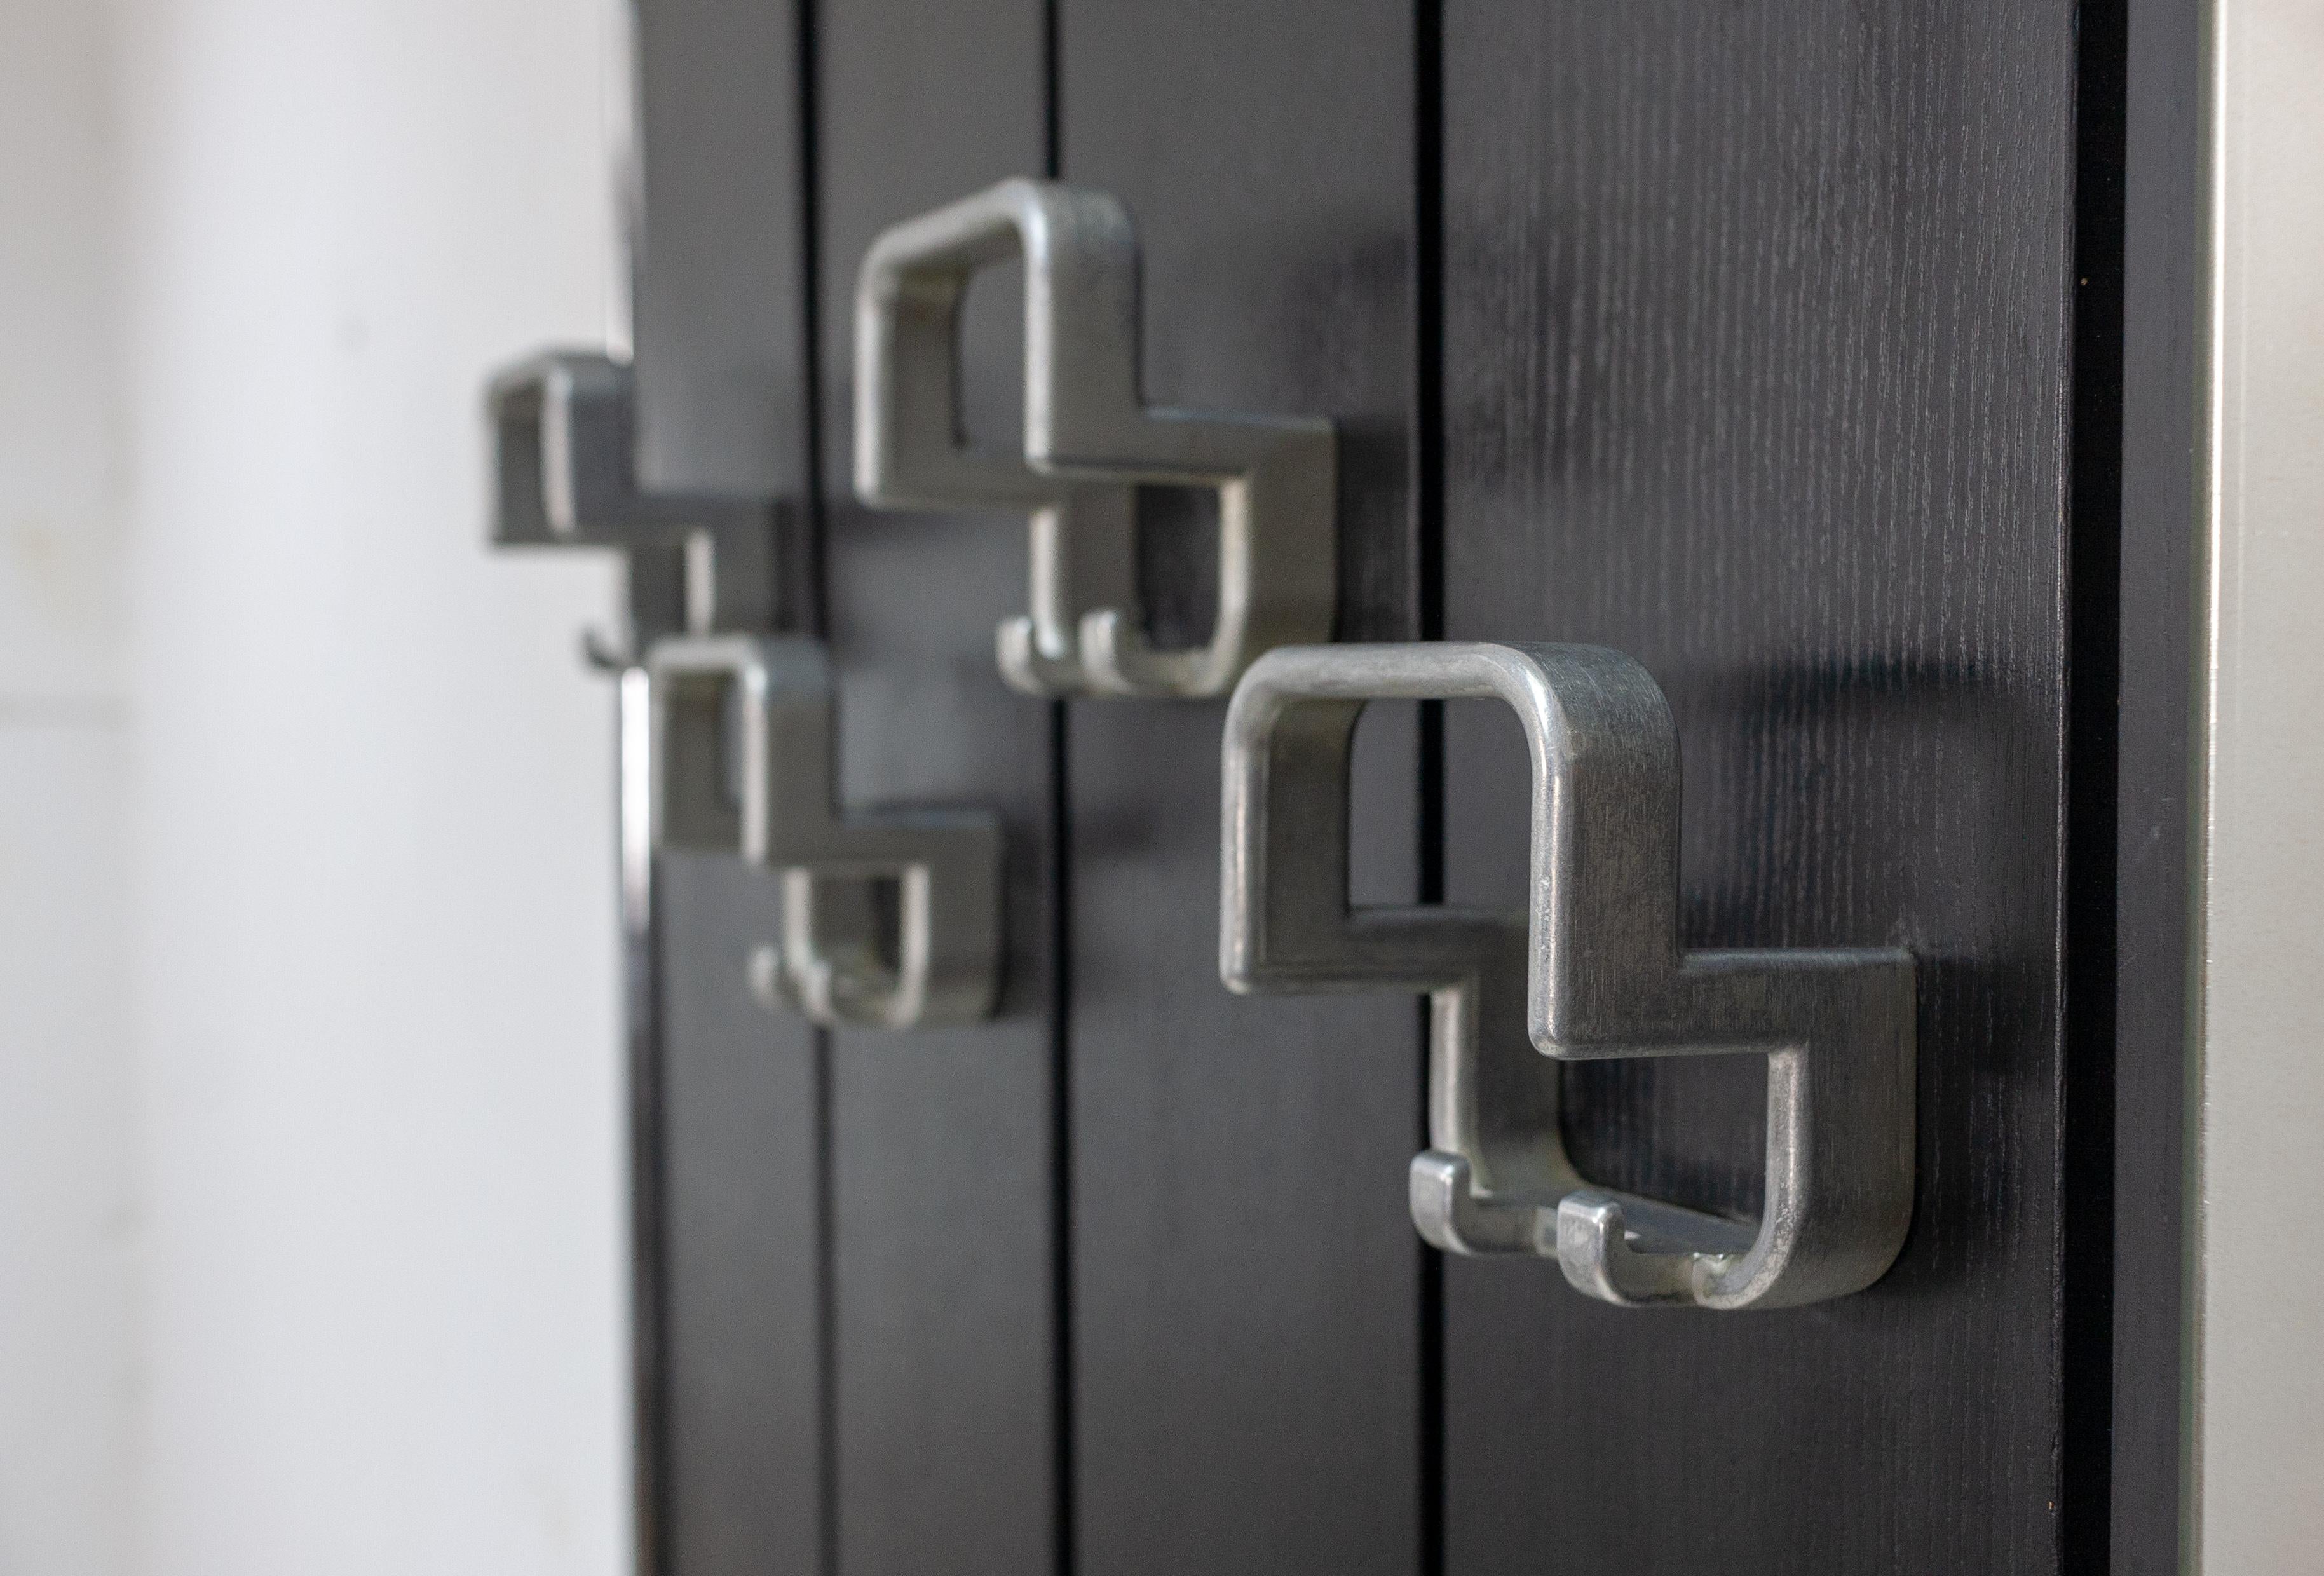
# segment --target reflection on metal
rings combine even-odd
[[[947,809],[844,815],[835,812],[835,725],[830,664],[818,641],[727,635],[667,638],[650,649],[646,664],[653,687],[652,799],[656,845],[729,852],[780,873],[784,897],[782,940],[753,956],[752,986],[767,1004],[788,1003],[818,1025],[899,1028],[973,1021],[989,1015],[996,1000],[1001,954],[1001,828],[989,812]]]
[[[1194,697],[1224,695],[1256,656],[1277,645],[1329,640],[1334,604],[1334,430],[1322,419],[1146,408],[1139,388],[1139,269],[1136,235],[1120,204],[1103,194],[1020,178],[888,230],[865,256],[857,290],[856,482],[862,498],[878,506],[1023,512],[1032,516],[1031,611],[1000,626],[1000,667],[1011,686],[1031,694]],[[1133,606],[1134,493],[1139,484],[1215,487],[1219,497],[1218,616],[1208,643],[1185,651],[1154,649]],[[1025,265],[1025,434],[1022,456],[974,448],[963,437],[958,314],[970,281],[980,269],[1021,257]]]
[[[658,956],[660,935],[650,837],[650,685],[642,668],[622,668],[617,678],[617,849],[628,1100],[628,1184],[631,1242],[632,1402],[635,1444],[632,1456],[637,1576],[659,1576],[669,1568],[663,1544],[669,1502],[669,1371],[666,1353],[664,1084]]]
[[[488,398],[495,445],[493,543],[512,547],[558,546],[619,549],[627,560],[629,629],[614,641],[588,636],[586,648],[595,665],[617,669],[634,663],[636,652],[663,633],[768,628],[774,621],[775,503],[769,499],[645,493],[639,489],[634,467],[634,399],[631,367],[596,352],[547,352],[508,369],[493,381]]]
[[[1413,1162],[1409,1199],[1424,1238],[1452,1252],[1554,1256],[1575,1287],[1611,1304],[1677,1302],[1720,1309],[1799,1304],[1861,1290],[1886,1272],[1906,1234],[1914,1187],[1914,973],[1911,955],[1896,950],[1683,950],[1677,939],[1679,766],[1674,726],[1661,691],[1640,666],[1614,650],[1582,646],[1433,643],[1280,649],[1257,662],[1238,687],[1225,725],[1222,968],[1228,986],[1241,992],[1408,990],[1432,996],[1428,1149]],[[1351,909],[1347,895],[1350,748],[1358,714],[1368,699],[1499,698],[1519,714],[1533,760],[1529,911],[1519,915],[1440,908]],[[1573,1169],[1559,1135],[1559,1060],[1717,1055],[1764,1055],[1768,1064],[1765,1211],[1758,1221],[1731,1220],[1594,1186]]]

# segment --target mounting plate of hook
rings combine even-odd
[[[492,540],[495,546],[583,548],[618,550],[626,560],[628,629],[620,636],[585,635],[585,649],[595,665],[614,668],[635,665],[638,651],[663,634],[770,628],[775,621],[775,536],[779,507],[773,499],[641,491],[635,469],[635,399],[632,367],[598,352],[567,350],[540,353],[503,371],[492,382],[486,397],[495,453]]]
[[[996,816],[975,809],[937,809],[842,813],[835,808],[836,723],[831,664],[819,641],[733,634],[667,637],[649,650],[645,664],[651,687],[652,814],[655,846],[726,852],[777,873],[783,888],[781,938],[753,954],[751,982],[768,1006],[788,1005],[822,1026],[904,1028],[977,1021],[992,1012],[1000,982],[1002,832]]]
[[[1127,211],[1108,194],[1016,178],[889,230],[875,242],[861,268],[856,301],[856,487],[865,502],[882,507],[1021,512],[1032,519],[1030,612],[1002,623],[997,638],[1000,668],[1010,686],[1030,694],[1190,698],[1224,695],[1257,655],[1277,645],[1330,639],[1336,586],[1334,428],[1323,419],[1147,407],[1139,388],[1139,244]],[[1209,641],[1187,650],[1154,648],[1134,605],[1135,491],[1155,484],[1210,488],[1218,493],[1218,612]],[[964,438],[958,317],[970,281],[980,270],[1021,257],[1025,266],[1024,443],[1022,455],[976,447]]]
[[[1877,1281],[1900,1251],[1912,1212],[1914,1157],[1914,964],[1895,949],[1685,950],[1678,940],[1679,762],[1675,730],[1663,694],[1639,664],[1616,651],[1587,646],[1420,643],[1277,649],[1243,677],[1228,712],[1223,764],[1222,976],[1238,992],[1408,991],[1430,995],[1429,1149],[1413,1161],[1408,1189],[1416,1229],[1451,1252],[1551,1257],[1581,1291],[1615,1304],[1674,1302],[1717,1309],[1794,1305],[1853,1293]],[[1516,914],[1442,908],[1351,908],[1348,899],[1349,758],[1357,714],[1370,699],[1500,699],[1518,714],[1532,760],[1529,910]],[[1559,1062],[1572,1059],[1758,1055],[1767,1065],[1765,1206],[1757,1221],[1732,1219],[1595,1186],[1568,1158],[1559,1128]]]

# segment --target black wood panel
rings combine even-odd
[[[634,0],[643,179],[634,304],[641,479],[648,487],[799,495],[805,475],[807,376],[798,10],[793,0]]]
[[[857,266],[885,227],[1009,176],[1043,172],[1046,95],[1043,14],[1038,0],[964,6],[943,0],[827,0],[816,27],[822,473],[828,625],[840,686],[841,783],[851,804],[980,804],[1001,813],[1007,828],[1009,970],[1001,1013],[990,1026],[916,1033],[843,1032],[833,1035],[838,1570],[846,1576],[1051,1571],[1057,1509],[1052,1312],[1050,829],[1054,795],[1053,706],[1008,691],[995,668],[994,624],[1025,607],[1028,534],[1024,518],[870,511],[853,501],[851,305]],[[1021,309],[1002,290],[977,289],[967,309],[964,394],[980,432],[1005,429],[1021,403]]]
[[[812,1037],[774,1018],[748,991],[746,967],[752,948],[775,934],[780,910],[775,880],[729,858],[675,853],[660,860],[659,897],[663,965],[667,1350],[669,1368],[667,1501],[664,1555],[672,1576],[807,1576],[819,1569],[821,1384],[816,1301],[816,1051]]]
[[[1218,982],[1220,704],[1093,702],[1071,706],[1073,1220],[1080,1570],[1091,1576],[1327,1571],[1341,1576],[1412,1571],[1422,1562],[1419,1250],[1406,1217],[1405,1172],[1420,1134],[1416,1009],[1395,999],[1231,998]],[[1062,0],[1058,99],[1064,176],[1124,199],[1144,243],[1144,392],[1156,403],[1325,414],[1341,423],[1342,634],[1387,640],[1416,634],[1411,458],[1414,62],[1411,7],[1372,0],[1319,5],[1247,0]],[[1409,714],[1370,728],[1357,781],[1367,821],[1357,840],[1365,897],[1409,901],[1415,889],[1416,758]],[[1198,608],[1194,554],[1157,540],[1141,556],[1164,613]],[[1193,536],[1185,511],[1157,510],[1157,526]]]
[[[2195,451],[2200,323],[2201,7],[2192,0],[2133,0],[2129,7],[2123,412],[2119,953],[2119,1058],[2116,1085],[2113,1560],[2123,1576],[2171,1576],[2179,1570],[2184,1100],[2189,1055],[2190,687],[2194,680],[2198,480]]]
[[[1897,1267],[1866,1295],[1805,1310],[1739,1315],[1616,1310],[1581,1298],[1548,1263],[1456,1261],[1446,1268],[1448,1568],[1458,1576],[1539,1571],[2047,1571],[2060,1562],[2063,772],[2068,369],[2074,191],[2074,7],[2063,0],[1977,0],[1942,8],[1652,3],[1545,7],[1450,0],[1444,11],[1446,634],[1604,642],[1638,656],[1672,697],[1685,760],[1684,925],[1692,945],[1906,945],[1921,957],[1919,1190],[1913,1233]],[[1597,1175],[1704,1206],[1757,1208],[1761,1070],[1644,1062],[1568,1070],[1570,1142]],[[1446,735],[1446,897],[1516,905],[1524,897],[1524,763],[1507,723],[1455,708]]]
[[[828,1096],[821,1039],[797,1018],[767,1012],[746,991],[749,952],[774,934],[779,910],[772,878],[728,860],[661,860],[655,898],[661,941],[662,1260],[636,1267],[663,1314],[663,1405],[659,1442],[650,1431],[639,1448],[662,1451],[660,1525],[645,1541],[650,1576],[779,1576],[824,1569],[829,1470],[823,1442],[829,1380],[822,1266],[827,1238],[822,1103]],[[806,498],[810,465],[799,15],[788,0],[638,0],[636,10],[643,196],[634,298],[641,473],[648,486],[769,493],[796,502]],[[804,566],[793,549],[782,567],[784,605],[803,606]]]

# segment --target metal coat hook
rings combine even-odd
[[[974,1021],[991,1014],[997,996],[1001,961],[1001,827],[991,813],[959,809],[843,814],[835,810],[835,721],[831,668],[823,644],[809,639],[726,635],[675,637],[656,642],[645,659],[652,688],[652,815],[656,846],[724,851],[779,872],[784,895],[781,941],[753,954],[752,987],[767,1005],[788,1004],[819,1025],[899,1028]]]
[[[1901,1249],[1911,1214],[1914,1157],[1914,967],[1910,954],[1895,949],[1684,951],[1678,942],[1679,761],[1674,727],[1663,695],[1641,666],[1616,651],[1586,646],[1426,643],[1279,649],[1255,663],[1237,689],[1225,723],[1222,970],[1236,991],[1412,991],[1431,995],[1429,1142],[1410,1169],[1410,1209],[1424,1238],[1452,1252],[1554,1256],[1576,1288],[1615,1304],[1677,1302],[1720,1309],[1795,1305],[1858,1291],[1881,1276]],[[1358,714],[1369,699],[1499,698],[1518,713],[1533,761],[1529,911],[1521,914],[1428,908],[1351,909],[1347,898],[1350,749]],[[1594,1186],[1572,1166],[1559,1133],[1559,1060],[1737,1054],[1764,1055],[1767,1067],[1765,1211],[1757,1221],[1729,1219]]]
[[[779,506],[772,499],[641,492],[636,477],[633,378],[631,367],[597,352],[561,351],[540,354],[503,372],[490,384],[488,404],[495,444],[493,539],[496,546],[611,548],[625,555],[628,629],[618,636],[585,635],[585,650],[596,666],[617,668],[634,665],[642,648],[666,633],[768,628],[775,621],[775,528]]]
[[[856,296],[856,486],[866,503],[891,507],[1019,511],[1032,517],[1030,613],[1003,622],[997,637],[1001,669],[1012,687],[1031,694],[1200,698],[1226,693],[1256,656],[1277,645],[1329,640],[1335,598],[1335,436],[1320,419],[1202,412],[1145,406],[1139,385],[1139,264],[1136,235],[1123,207],[1106,194],[1019,178],[886,231],[863,260]],[[1153,648],[1133,605],[1134,492],[1139,484],[1210,486],[1219,493],[1219,613],[1208,643],[1185,651]],[[973,447],[963,437],[958,313],[971,279],[981,269],[1020,256],[1025,263],[1025,438],[1022,456]]]

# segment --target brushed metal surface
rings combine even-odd
[[[1222,767],[1222,975],[1239,992],[1416,990],[1431,995],[1430,1147],[1412,1164],[1410,1205],[1421,1235],[1448,1252],[1553,1257],[1574,1286],[1609,1304],[1683,1302],[1719,1309],[1798,1304],[1850,1294],[1876,1281],[1895,1257],[1910,1219],[1913,1185],[1914,965],[1895,949],[1684,949],[1678,926],[1678,754],[1669,707],[1645,669],[1617,651],[1582,646],[1419,642],[1277,650],[1251,668],[1229,709]],[[1359,908],[1348,898],[1348,781],[1356,717],[1369,700],[1499,699],[1518,714],[1532,756],[1529,905],[1522,915],[1436,908]],[[1559,1124],[1558,1061],[1763,1054],[1767,1077],[1765,1206],[1753,1222],[1591,1184],[1569,1158]]]
[[[1001,970],[1001,825],[991,814],[966,808],[842,813],[834,807],[837,742],[831,663],[820,641],[728,635],[666,638],[650,649],[645,665],[654,685],[653,819],[658,847],[726,851],[779,880],[784,897],[780,940],[752,954],[752,988],[770,1007],[789,1005],[818,1025],[902,1028],[978,1021],[992,1009]],[[881,886],[891,889],[897,908],[892,938],[881,914]]]
[[[493,380],[487,395],[494,452],[492,539],[494,546],[592,548],[618,551],[626,568],[626,627],[613,637],[586,636],[585,649],[597,667],[627,668],[651,640],[674,632],[763,629],[774,622],[777,584],[774,558],[779,505],[772,497],[705,492],[650,491],[641,487],[636,471],[634,380],[631,366],[595,351],[545,351],[507,368]]]
[[[1000,667],[1011,686],[1033,695],[1198,698],[1224,694],[1254,657],[1276,645],[1329,639],[1335,599],[1335,435],[1328,420],[1147,406],[1139,384],[1139,240],[1126,209],[1102,192],[1016,177],[888,230],[862,263],[856,295],[856,480],[864,502],[888,507],[1010,509],[1031,515],[1031,613],[1004,621],[996,634]],[[1140,483],[1216,487],[1219,502],[1216,618],[1207,641],[1185,650],[1157,650],[1131,608],[1136,489]],[[972,277],[982,268],[1019,258],[1025,265],[1023,456],[969,446],[960,410],[959,309]]]

